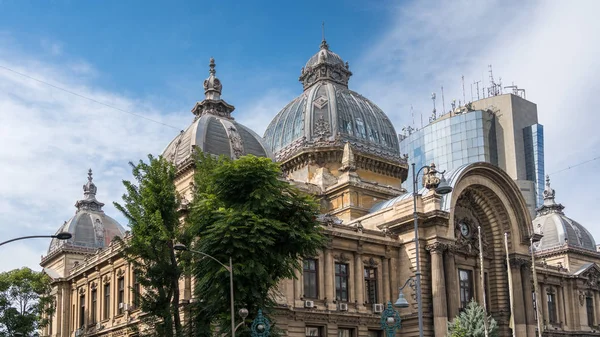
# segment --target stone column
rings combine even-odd
[[[540,300],[539,302],[541,303],[542,307],[543,318],[542,325],[545,326],[550,323],[549,322],[549,315],[546,290],[546,285],[544,284],[540,284],[539,287],[540,295],[539,293]]]
[[[431,279],[433,308],[433,316],[435,336],[438,337],[445,337],[447,334],[447,323],[448,319],[446,283],[444,269],[443,252],[446,248],[445,245],[439,243],[435,243],[426,247],[429,250],[431,255]]]
[[[354,270],[355,296],[355,300],[357,304],[357,308],[362,308],[364,305],[364,293],[363,295],[364,287],[364,283],[363,285],[364,279],[363,275],[364,273],[364,269],[362,259],[362,253],[358,252],[354,254]]]
[[[563,304],[564,304],[564,296],[563,285],[556,287],[556,298],[557,320],[561,326],[564,324],[565,320],[565,312]]]
[[[391,259],[388,259],[389,264],[390,278],[390,294],[392,301],[396,300],[398,296],[398,290],[399,284],[398,286],[397,269],[397,259],[393,257],[389,258]]]
[[[511,261],[512,276],[513,288],[514,310],[513,314],[515,327],[514,325],[516,336],[526,336],[527,330],[525,315],[525,306],[524,295],[521,272],[521,266],[523,262],[521,259],[516,261]]]
[[[383,290],[383,297],[381,301],[381,303],[387,304],[388,301],[393,301],[390,296],[390,287],[389,266],[389,259],[384,257],[385,258],[381,258],[382,270],[382,281],[381,286]]]
[[[335,296],[333,284],[334,275],[333,264],[333,259],[331,249],[325,249],[324,256],[324,269],[323,271],[325,291],[324,298],[328,304],[328,306],[335,300]]]
[[[459,300],[458,277],[455,262],[455,258],[454,254],[452,250],[448,250],[444,256],[444,260],[445,274],[447,294],[448,294],[447,301],[447,305],[448,319],[452,320],[458,315],[459,305],[460,307]]]
[[[525,315],[527,327],[527,336],[531,337],[535,337],[536,325],[534,309],[533,302],[533,294],[532,273],[529,265],[524,267],[521,274],[524,292],[525,306]]]

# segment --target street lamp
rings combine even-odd
[[[38,238],[55,238],[59,240],[67,240],[71,238],[72,234],[68,232],[60,232],[54,235],[40,235],[28,236],[20,237],[5,241],[0,243],[0,246],[11,242],[25,239]]]
[[[251,327],[251,336],[254,337],[269,337],[270,333],[270,328],[271,326],[269,320],[265,317],[263,316],[261,308],[260,310],[259,308],[257,317],[254,320]]]
[[[382,312],[381,319],[380,324],[381,322],[381,329],[386,331],[386,337],[394,337],[396,330],[401,327],[401,319],[399,313],[393,309],[391,301],[388,301],[387,308]]]
[[[441,178],[437,178],[436,174],[438,173],[433,163],[429,166],[426,165],[422,167],[416,172],[415,163],[412,163],[413,181],[413,210],[414,228],[416,257],[416,286],[418,311],[419,336],[423,337],[423,315],[421,291],[421,275],[420,264],[419,241],[418,223],[417,204],[418,193],[417,184],[417,178],[419,174],[423,169],[427,168],[427,176],[424,182],[426,188],[434,188],[436,193],[442,195],[450,193],[452,191],[452,187],[447,182],[444,176],[445,171],[441,172]]]
[[[188,251],[192,253],[198,254],[211,259],[216,262],[222,266],[229,272],[230,276],[230,303],[231,319],[231,323],[232,337],[235,337],[235,330],[237,329],[235,325],[234,306],[234,297],[233,276],[232,257],[229,258],[229,266],[224,264],[212,256],[203,252],[198,251],[190,249],[185,245],[180,243],[176,243],[173,247],[174,250],[181,251]],[[240,310],[240,315],[246,314],[246,317],[248,313],[246,309],[245,311]]]
[[[394,304],[395,307],[401,308],[405,308],[409,307],[409,304],[404,295],[402,291],[406,286],[410,284],[411,287],[415,287],[415,279],[411,276],[405,283],[402,287],[399,288],[399,295],[397,300]]]

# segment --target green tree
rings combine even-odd
[[[485,313],[484,308],[475,301],[471,300],[466,309],[455,318],[453,322],[448,322],[448,335],[451,337],[485,337],[484,323]],[[496,322],[490,315],[488,318],[488,331],[490,337],[498,337],[498,327]]]
[[[267,312],[275,306],[274,296],[278,294],[277,285],[282,279],[295,277],[295,272],[301,269],[301,260],[307,256],[314,256],[325,244],[327,240],[322,228],[316,220],[318,206],[312,197],[298,190],[282,179],[279,165],[266,158],[261,158],[250,155],[242,157],[234,161],[222,158],[216,159],[206,154],[199,154],[196,161],[195,190],[187,221],[190,231],[196,235],[192,249],[210,254],[225,264],[232,258],[233,262],[235,311],[245,306],[249,311],[248,321],[255,317],[259,308]],[[199,299],[194,306],[195,332],[196,336],[208,336],[216,325],[221,332],[230,334],[230,297],[229,272],[212,260],[192,255],[195,279],[195,296]],[[242,330],[238,334],[248,334]]]
[[[174,242],[185,241],[180,222],[179,210],[181,202],[174,185],[175,168],[163,158],[155,158],[149,154],[149,163],[141,161],[136,165],[130,163],[136,183],[122,181],[127,191],[123,196],[123,205],[115,203],[115,207],[128,219],[131,230],[131,235],[125,244],[124,257],[132,264],[139,282],[145,290],[140,296],[140,307],[146,313],[142,321],[151,328],[140,331],[141,336],[182,336],[183,329],[179,314],[179,301],[180,297],[179,280],[182,272],[178,266],[173,247]]]
[[[46,326],[49,322],[48,317],[50,317],[54,310],[54,305],[52,297],[50,294],[51,289],[49,277],[43,273],[34,271],[25,267],[20,269],[16,269],[11,271],[0,273],[0,336],[13,336],[18,333],[28,336],[37,329]]]

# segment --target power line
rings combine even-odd
[[[83,95],[44,81],[12,69],[2,65],[0,65],[0,68],[4,69],[11,72],[35,81],[41,83],[70,94],[93,102],[115,110],[141,118],[146,120],[152,122],[171,128],[178,130],[180,130],[180,128],[146,117],[145,116],[128,111],[122,109],[108,104],[97,100],[87,96]]]
[[[568,167],[554,172],[547,175],[553,175],[570,169],[583,165],[596,160],[600,159],[600,156],[597,156],[597,157],[584,161]]]

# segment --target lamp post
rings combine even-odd
[[[42,235],[26,236],[20,237],[5,241],[0,243],[0,246],[15,241],[34,238],[55,238],[61,240],[67,240],[71,238],[72,234],[68,232],[60,232],[54,235]]]
[[[173,246],[173,250],[183,251],[187,251],[207,257],[218,263],[228,271],[230,275],[230,300],[231,322],[231,330],[232,337],[235,337],[235,330],[237,329],[235,325],[234,306],[234,295],[233,278],[233,274],[232,257],[229,258],[229,266],[225,265],[214,257],[208,254],[203,252],[190,249],[182,243],[178,243]],[[244,309],[245,311],[240,310],[240,315],[244,315],[247,316],[248,312]]]
[[[452,187],[448,185],[444,176],[445,171],[441,172],[442,176],[440,180],[436,177],[437,171],[433,163],[429,166],[426,165],[422,167],[416,172],[415,163],[412,163],[413,181],[413,212],[416,258],[416,286],[418,310],[419,336],[423,337],[423,315],[421,289],[421,276],[420,263],[419,240],[417,204],[418,193],[417,186],[417,178],[421,171],[426,168],[428,169],[428,176],[425,182],[425,187],[434,188],[436,193],[442,195],[448,194],[452,191]]]
[[[399,313],[393,309],[391,301],[388,301],[386,309],[382,312],[381,319],[381,329],[386,331],[386,337],[394,337],[397,329],[400,329],[401,325],[401,319]]]

